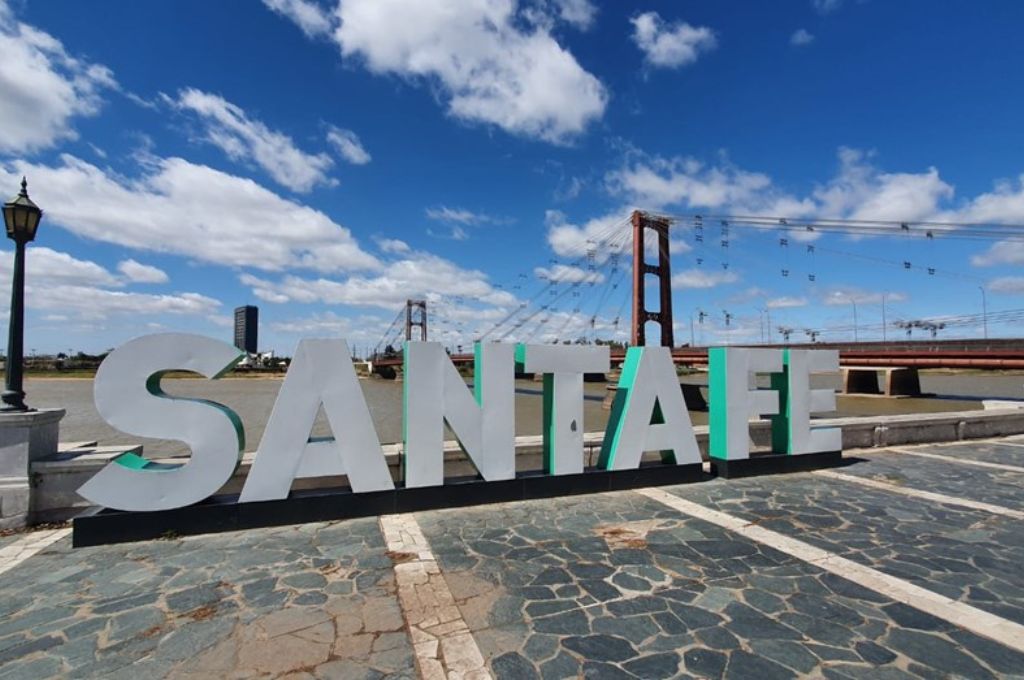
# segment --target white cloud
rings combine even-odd
[[[816,11],[822,14],[827,14],[839,9],[843,3],[843,0],[811,0],[812,5]]]
[[[1020,294],[1024,293],[1024,277],[1016,276],[1007,276],[994,279],[987,284],[987,289],[993,292],[1005,294]]]
[[[201,294],[188,292],[175,294],[157,295],[111,290],[82,286],[56,286],[44,289],[34,287],[28,290],[26,305],[40,309],[54,309],[63,312],[73,311],[82,319],[104,319],[115,314],[149,315],[174,314],[203,316],[218,311],[221,302]]]
[[[709,167],[692,158],[677,157],[671,159],[641,157],[616,171],[610,172],[606,177],[606,185],[613,195],[622,197],[649,208],[660,208],[673,205],[716,208],[728,205],[747,205],[756,198],[760,199],[771,186],[771,179],[766,174],[745,171],[727,164],[720,167]]]
[[[331,312],[324,312],[301,318],[269,323],[269,328],[276,332],[306,336],[326,333],[338,337],[346,337],[350,342],[349,332],[354,330],[352,320],[347,317],[343,317]],[[364,324],[360,324],[360,328],[364,328]]]
[[[462,208],[453,208],[442,205],[437,207],[426,209],[425,214],[430,219],[451,224],[459,224],[470,226],[489,224],[501,225],[512,223],[510,218],[498,217],[479,212],[475,212]]]
[[[0,0],[0,123],[0,152],[32,152],[52,147],[62,140],[78,137],[71,123],[76,116],[91,116],[97,114],[102,104],[101,91],[117,88],[112,72],[104,66],[83,61],[69,55],[60,41],[47,33],[15,20],[10,9]]]
[[[279,14],[291,20],[299,26],[307,36],[312,38],[328,36],[334,24],[330,15],[316,3],[305,0],[263,0],[264,5]]]
[[[671,283],[674,288],[688,288],[703,289],[712,288],[721,285],[733,283],[739,280],[738,275],[731,271],[709,271],[701,269],[692,268],[673,274]]]
[[[1014,181],[1004,180],[997,182],[992,191],[976,196],[958,211],[942,215],[941,219],[956,220],[971,223],[1004,224],[1024,224],[1024,174]],[[974,266],[1016,265],[1024,263],[1024,243],[1013,240],[1001,240],[994,243],[983,253],[972,257],[971,261]]]
[[[440,239],[445,239],[457,241],[469,240],[469,234],[465,228],[456,224],[451,226],[449,232],[438,232],[428,228],[426,231],[429,236]]]
[[[953,198],[954,188],[940,178],[938,170],[933,167],[922,173],[883,173],[869,163],[869,155],[859,150],[842,147],[838,152],[840,167],[837,176],[813,192],[817,215],[827,217],[839,217],[857,220],[919,221],[932,218],[939,212],[941,202]]]
[[[594,252],[597,259],[602,262],[612,253],[625,254],[631,250],[631,239],[629,235],[628,212],[625,210],[594,218],[581,225],[571,224],[563,212],[549,209],[545,214],[545,223],[548,228],[547,241],[555,253],[560,256],[577,258],[586,256],[588,252]]]
[[[991,245],[988,250],[981,254],[973,256],[971,260],[972,265],[979,267],[1002,265],[1018,265],[1024,263],[1024,242],[1016,241],[1000,241]]]
[[[603,263],[614,255],[620,258],[632,252],[632,229],[629,219],[632,209],[623,208],[619,211],[589,220],[581,225],[570,223],[563,212],[555,210],[546,210],[545,221],[548,228],[547,237],[548,244],[558,256],[578,258],[586,256],[592,252],[597,263]],[[691,251],[692,247],[682,239],[674,236],[670,228],[669,252],[674,255]],[[645,239],[645,252],[648,258],[654,258],[658,251],[658,243],[654,232],[647,232]]]
[[[566,22],[581,30],[589,30],[592,26],[595,20],[598,10],[596,6],[589,0],[554,0],[557,6],[560,18]]]
[[[781,297],[771,299],[766,302],[766,307],[773,309],[794,308],[806,306],[808,304],[808,300],[803,297],[797,297],[783,296]]]
[[[166,283],[169,279],[166,273],[162,270],[156,267],[140,263],[131,258],[120,262],[117,269],[132,282],[143,283]]]
[[[723,160],[717,165],[708,165],[689,157],[660,158],[630,150],[622,167],[606,175],[606,189],[615,197],[654,209],[678,208],[693,209],[714,209],[725,213],[788,217],[810,216],[842,219],[891,221],[964,220],[978,219],[1007,221],[1024,218],[1024,186],[1001,184],[994,193],[979,196],[960,210],[944,208],[954,197],[954,188],[941,178],[936,167],[915,173],[890,173],[881,171],[870,162],[870,153],[844,147],[838,150],[839,169],[834,177],[816,187],[806,196],[795,196],[778,188],[767,174],[745,170]]]
[[[33,246],[26,256],[26,282],[39,286],[60,285],[113,287],[120,285],[118,278],[106,269],[95,262],[78,259],[66,253],[43,246]],[[9,284],[11,272],[11,251],[3,251],[0,278]]]
[[[145,173],[135,180],[126,180],[72,156],[62,154],[59,166],[52,167],[20,161],[0,166],[0,186],[14,186],[24,173],[34,180],[33,198],[46,212],[47,223],[60,225],[79,236],[146,251],[172,253],[203,262],[268,270],[303,268],[324,271],[371,269],[381,266],[376,258],[362,250],[349,231],[323,213],[281,197],[254,182],[177,158],[149,158]]]
[[[345,58],[360,58],[371,72],[422,80],[436,89],[452,116],[465,121],[493,124],[508,132],[563,144],[584,131],[590,122],[603,116],[608,97],[604,86],[555,40],[547,26],[536,24],[524,26],[514,0],[445,0],[433,3],[420,0],[340,0],[336,12],[339,23],[333,35]]]
[[[371,155],[365,150],[356,132],[331,126],[327,134],[327,140],[341,157],[350,163],[356,165],[363,165],[371,162]]]
[[[883,297],[887,303],[907,301],[907,294],[899,292],[870,292],[850,287],[840,287],[829,290],[822,295],[822,301],[829,306],[839,306],[857,304],[867,304],[872,305],[881,304]]]
[[[241,162],[253,162],[267,172],[276,182],[297,192],[308,192],[318,185],[333,185],[337,183],[325,174],[334,165],[327,153],[309,154],[297,148],[289,136],[269,128],[263,122],[249,118],[243,109],[216,95],[190,88],[180,92],[177,106],[195,113],[203,124],[205,140],[220,148],[233,160]]]
[[[429,219],[446,224],[449,228],[449,232],[438,232],[428,228],[426,233],[434,238],[462,241],[470,238],[470,234],[466,227],[486,225],[505,225],[513,222],[511,218],[498,217],[461,208],[454,208],[443,206],[426,209],[425,214]]]
[[[643,13],[631,19],[634,28],[632,39],[645,55],[645,61],[652,66],[675,68],[696,62],[700,54],[715,49],[717,42],[714,32],[708,27],[695,27],[681,21],[670,24],[665,23],[658,13],[652,11]]]
[[[1005,180],[997,182],[992,192],[984,193],[977,196],[958,212],[957,217],[965,222],[1024,224],[1024,175],[1020,175],[1015,181]]]
[[[449,261],[431,254],[418,252],[390,264],[377,276],[353,276],[343,281],[325,278],[309,279],[288,275],[277,282],[247,274],[240,275],[240,282],[251,287],[255,296],[268,302],[279,303],[291,302],[336,304],[379,307],[396,311],[408,298],[421,297],[429,299],[439,296],[459,296],[489,305],[508,305],[515,302],[514,296],[491,286],[481,271],[463,269]]]
[[[411,248],[406,242],[399,239],[383,238],[377,238],[376,241],[380,250],[386,253],[397,254],[404,254],[410,252]]]
[[[602,273],[595,271],[591,271],[578,267],[559,264],[555,264],[550,267],[535,267],[534,274],[539,278],[559,283],[598,283],[603,282],[605,277]]]
[[[124,281],[96,263],[78,259],[68,254],[45,247],[35,246],[28,255],[26,282],[26,307],[30,310],[53,310],[57,316],[79,320],[102,320],[116,314],[151,315],[171,314],[206,315],[217,311],[222,303],[207,296],[191,292],[160,295],[154,295],[110,289],[124,287]],[[9,296],[13,254],[4,250],[0,255],[0,296]]]
[[[793,33],[790,38],[790,44],[794,46],[804,46],[813,42],[816,37],[804,28],[800,28]]]

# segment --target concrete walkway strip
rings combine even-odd
[[[942,455],[921,451],[917,451],[895,447],[887,447],[885,450],[907,455],[933,459],[946,462],[1010,472],[1024,473],[1024,467],[976,460],[960,457]]]
[[[1007,446],[1019,448],[1024,448],[1024,442],[1018,441],[993,440],[984,442],[1000,446]],[[956,443],[962,444],[966,442],[961,441]]]
[[[45,548],[71,533],[71,528],[64,528],[51,530],[37,531],[26,533],[23,537],[0,549],[0,574],[5,572],[20,564]]]
[[[829,470],[816,470],[812,474],[826,477],[840,481],[854,483],[884,491],[935,502],[969,508],[1024,521],[1024,512],[1002,506],[902,486],[868,478],[845,474]]]
[[[681,513],[712,523],[837,575],[847,580],[913,607],[1020,652],[1024,652],[1024,626],[950,598],[793,538],[748,522],[744,520],[681,498],[658,488],[645,488],[636,491]]]
[[[477,645],[453,597],[429,545],[413,514],[380,516],[379,522],[390,556],[393,561],[400,605],[407,623],[421,676],[427,680],[443,680],[450,678],[481,680],[493,678]]]

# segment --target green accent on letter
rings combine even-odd
[[[553,474],[555,467],[555,426],[556,420],[554,392],[554,374],[543,374],[543,381],[543,458],[544,471],[548,474]]]
[[[728,459],[728,422],[729,414],[727,384],[727,364],[728,348],[718,347],[708,349],[709,364],[709,456],[724,459]]]
[[[615,454],[617,450],[621,429],[624,424],[624,417],[629,407],[631,392],[636,380],[644,348],[640,347],[631,347],[627,349],[610,415],[603,440],[598,466],[605,469],[612,469]]]
[[[778,454],[792,454],[791,418],[789,392],[790,349],[783,349],[783,373],[771,373],[771,389],[777,391],[779,402],[779,414],[770,416],[771,424],[771,430],[772,452]]]
[[[162,388],[162,379],[174,371],[168,370],[154,372],[147,378],[146,387],[148,392],[157,397],[172,400],[198,402],[219,410],[231,421],[238,440],[237,460],[241,462],[245,445],[245,434],[244,425],[236,413],[229,408],[219,403],[204,399],[183,397],[167,394]],[[210,380],[215,380],[220,378],[224,375],[246,356],[240,352],[237,357],[216,374],[210,377]],[[154,469],[161,466],[155,464],[148,466],[142,466],[124,465],[133,469]]]
[[[483,402],[483,383],[482,344],[479,342],[474,342],[474,395],[478,406],[482,406]]]
[[[146,459],[134,453],[125,453],[115,458],[113,462],[130,469],[138,470],[145,469],[149,461]]]

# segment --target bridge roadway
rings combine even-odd
[[[999,339],[995,340],[960,340],[889,342],[790,344],[761,344],[748,346],[761,348],[782,347],[816,349],[838,349],[840,353],[840,366],[908,367],[938,369],[1024,370],[1024,339]],[[707,364],[707,347],[681,347],[673,349],[673,360],[677,365],[696,366]],[[374,368],[397,367],[403,363],[401,353],[373,360]],[[473,363],[473,354],[453,354],[450,359],[456,364]],[[622,364],[625,352],[613,349],[611,353],[612,366]]]

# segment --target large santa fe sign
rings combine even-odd
[[[237,414],[222,404],[163,393],[160,379],[170,371],[191,371],[216,380],[245,356],[232,345],[197,335],[168,333],[139,337],[112,351],[95,377],[95,404],[100,415],[115,428],[137,436],[183,441],[193,452],[188,462],[176,466],[154,463],[132,453],[119,456],[78,490],[92,504],[112,509],[81,520],[85,534],[75,544],[99,543],[105,517],[130,538],[151,534],[162,516],[173,527],[191,523],[204,512],[234,517],[209,526],[174,529],[194,532],[426,507],[543,496],[702,479],[701,455],[668,347],[633,347],[627,351],[596,469],[585,470],[583,431],[583,374],[608,372],[611,357],[607,346],[476,344],[473,389],[469,389],[439,342],[409,342],[404,351],[404,428],[400,482],[393,481],[344,339],[301,340],[285,378],[239,497],[206,502],[234,475],[245,446],[243,425]],[[810,413],[835,410],[835,391],[810,389],[810,373],[838,371],[837,351],[730,348],[709,349],[710,457],[720,475],[729,477],[765,469],[799,469],[835,463],[841,454],[840,429],[811,427]],[[543,470],[517,475],[515,456],[515,372],[543,374]],[[444,469],[445,422],[480,476],[468,484],[446,484]],[[294,479],[346,475],[350,489],[301,501],[291,490]],[[750,457],[749,418],[771,416],[773,455]],[[321,406],[335,437],[311,439],[311,430]],[[771,389],[750,389],[755,374],[771,374]],[[660,451],[661,464],[641,466],[644,452]],[[289,502],[317,508],[314,517],[295,512]],[[249,509],[285,509],[283,518]],[[330,503],[350,506],[332,514]]]

